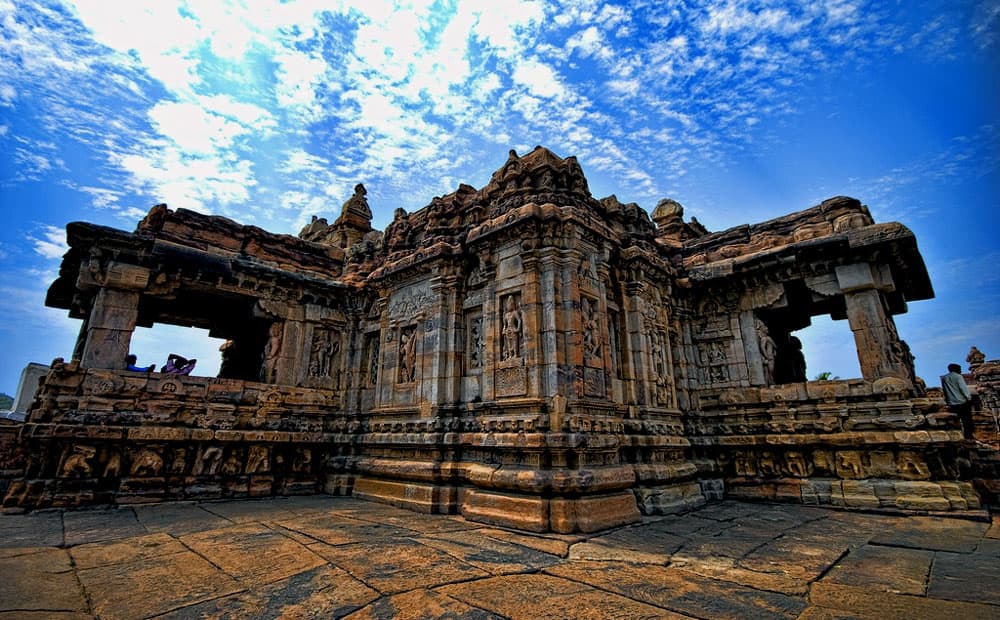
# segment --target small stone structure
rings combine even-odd
[[[592,531],[690,507],[722,496],[856,507],[943,510],[977,508],[980,500],[955,467],[963,439],[955,418],[923,393],[892,317],[933,292],[913,234],[899,223],[876,224],[858,200],[841,197],[778,219],[710,234],[671,199],[659,202],[651,217],[635,204],[592,197],[578,161],[539,147],[523,157],[514,152],[481,190],[465,185],[411,214],[399,208],[384,233],[373,230],[365,189],[359,184],[334,225],[315,218],[296,238],[214,217],[156,205],[133,233],[82,223],[68,225],[69,250],[46,302],[84,321],[72,362],[55,361],[20,436],[31,458],[24,478],[13,482],[4,505],[30,507],[288,493],[348,493],[427,512],[460,513],[471,520],[537,531]],[[228,341],[218,378],[127,372],[123,366],[135,325],[194,325]],[[806,381],[801,346],[792,334],[819,314],[843,320],[856,341],[862,377],[839,381]]]

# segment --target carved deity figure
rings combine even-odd
[[[398,379],[398,383],[407,383],[413,381],[414,377],[415,351],[415,329],[409,329],[402,332],[400,338],[399,372]]]
[[[599,328],[593,303],[588,298],[582,298],[583,324],[584,354],[586,358],[600,358],[600,345]]]
[[[469,330],[470,352],[470,361],[469,363],[471,368],[482,368],[483,364],[483,350],[484,344],[482,327],[483,319],[477,316],[470,321]]]
[[[763,363],[765,380],[768,385],[774,383],[777,348],[775,341],[770,335],[767,326],[759,319],[755,319],[755,329],[757,334],[759,347]]]
[[[331,364],[333,357],[340,351],[340,343],[333,339],[327,330],[317,330],[314,335],[311,350],[311,357],[309,369],[310,376],[315,377],[329,377],[331,374]]]
[[[386,228],[384,237],[386,249],[390,252],[408,247],[411,230],[411,226],[407,212],[401,208],[397,208],[394,213],[394,219]]]
[[[276,379],[277,371],[277,361],[281,348],[283,333],[283,324],[280,322],[274,322],[269,329],[268,339],[264,349],[264,357],[262,370],[261,374],[264,381],[273,383]]]
[[[368,383],[370,387],[376,386],[378,377],[380,350],[380,341],[376,334],[376,336],[370,339],[369,355],[369,364]]]
[[[521,358],[520,342],[521,342],[523,324],[521,312],[517,309],[513,294],[506,297],[504,304],[502,327],[502,345],[501,358],[505,361]]]

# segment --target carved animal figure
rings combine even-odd
[[[116,450],[112,450],[108,453],[107,460],[101,477],[110,478],[118,477],[120,475],[121,465],[121,458],[120,453]]]
[[[61,472],[61,477],[90,477],[92,474],[92,465],[90,461],[96,455],[96,449],[91,446],[82,446],[78,445],[73,447],[73,451],[65,460]]]
[[[131,472],[131,476],[157,476],[161,473],[163,466],[163,460],[159,453],[151,449],[147,448],[140,451],[133,461]]]

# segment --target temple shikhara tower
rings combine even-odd
[[[458,513],[471,520],[536,531],[589,532],[727,497],[855,507],[939,511],[979,508],[979,498],[957,469],[963,436],[956,418],[925,394],[892,318],[934,293],[912,232],[899,223],[876,223],[859,201],[841,196],[778,219],[712,233],[693,220],[684,222],[682,205],[663,199],[651,213],[611,196],[596,200],[576,159],[539,147],[522,157],[513,152],[480,190],[466,184],[411,214],[399,208],[385,231],[374,230],[365,188],[359,184],[333,224],[316,218],[295,238],[224,219],[156,205],[132,233],[85,223],[68,224],[69,248],[46,302],[83,321],[76,350],[51,365],[20,435],[29,459],[25,477],[12,483],[4,506],[37,507],[301,493],[349,494],[427,512]],[[197,327],[227,341],[219,377],[128,372],[125,360],[134,328],[161,323]],[[862,376],[845,380],[809,381],[796,332],[818,315],[830,316],[853,334]]]

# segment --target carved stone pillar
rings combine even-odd
[[[563,313],[560,282],[562,275],[559,269],[558,252],[553,248],[543,248],[539,253],[540,286],[542,303],[541,329],[540,333],[542,384],[542,396],[551,397],[561,393],[564,398],[567,394],[564,386],[560,386],[559,365],[564,362],[565,350],[560,346],[559,331]]]
[[[836,267],[838,283],[844,295],[848,320],[855,339],[862,375],[865,380],[872,381],[886,377],[908,378],[908,374],[899,354],[900,343],[891,316],[887,315],[879,287],[879,280],[869,264],[860,263]]]
[[[430,351],[427,398],[434,405],[457,402],[459,398],[462,368],[459,332],[462,328],[463,314],[459,296],[461,279],[457,273],[453,273],[449,269],[449,273],[433,278],[430,282],[431,291],[436,295],[435,305],[425,321],[433,321],[429,330],[424,326],[423,345],[424,351]]]
[[[630,363],[626,375],[628,379],[626,391],[627,404],[644,405],[649,404],[648,391],[648,364],[644,362],[648,357],[648,351],[646,339],[644,332],[644,321],[643,312],[645,305],[642,295],[645,285],[637,278],[625,284],[625,297],[624,302],[626,341],[628,349],[626,357]]]
[[[126,366],[125,358],[129,352],[131,336],[136,326],[140,293],[145,287],[149,278],[149,270],[137,266],[111,262],[102,269],[96,268],[82,271],[78,283],[79,287],[95,286],[99,288],[85,326],[86,333],[80,358],[83,366],[121,370]]]

